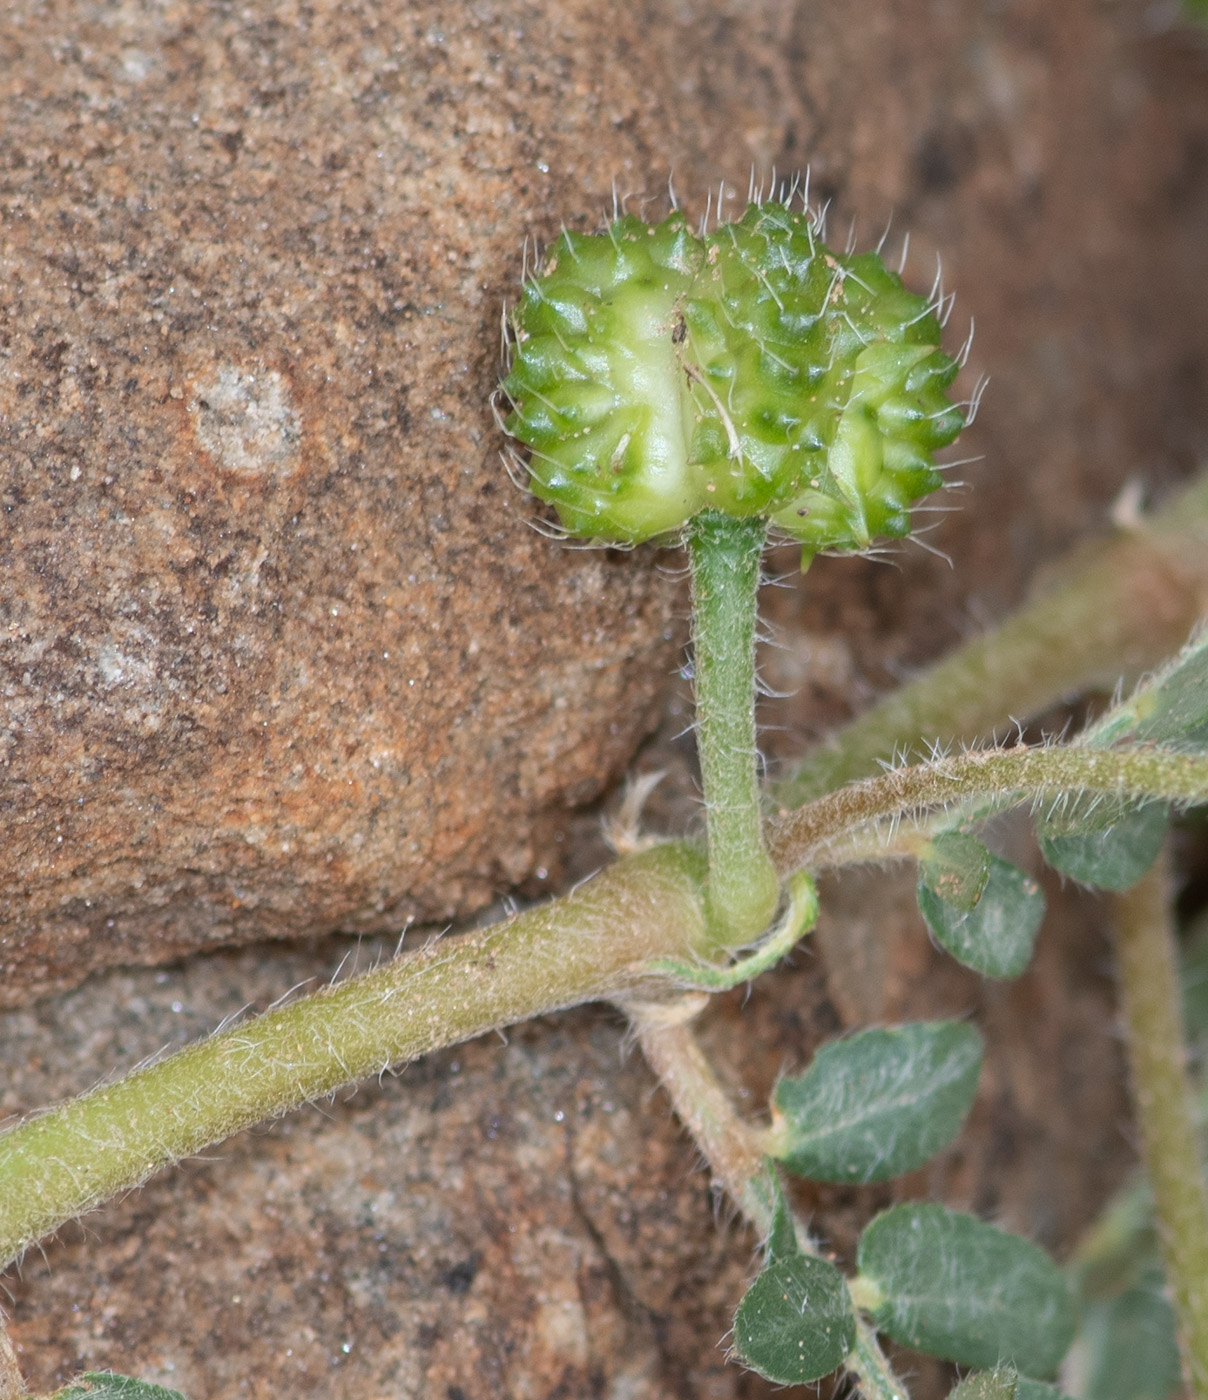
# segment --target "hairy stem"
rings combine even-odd
[[[857,1314],[857,1337],[856,1346],[846,1364],[858,1384],[860,1392],[869,1400],[908,1400],[908,1389],[897,1377],[884,1353],[872,1328]]]
[[[755,633],[757,597],[766,524],[758,519],[740,520],[709,510],[697,516],[688,528],[693,591],[693,626],[697,740],[708,830],[710,931],[721,946],[738,947],[754,939],[771,921],[778,899],[778,881],[763,842],[755,721]]]
[[[264,1014],[27,1121],[0,1136],[0,1264],[6,1264],[66,1221],[145,1180],[154,1171],[221,1139],[376,1072],[490,1030],[649,983],[646,965],[655,956],[694,957],[704,948],[703,863],[692,847],[667,844],[620,862],[569,896],[482,931],[433,943],[367,974]]]
[[[1160,1242],[1177,1318],[1180,1348],[1187,1383],[1198,1400],[1208,1398],[1208,1200],[1196,1141],[1193,1098],[1186,1074],[1186,1058],[1166,862],[1162,859],[1134,888],[1118,897],[1115,922],[1116,960],[1132,1081],[1144,1162],[1152,1189]]]
[[[1135,678],[1176,650],[1208,607],[1208,478],[1206,474],[1152,517],[1077,552],[1043,592],[990,632],[965,646],[871,708],[803,762],[791,776],[776,785],[771,796],[782,808],[791,809],[870,773],[899,753],[919,755],[928,741],[965,742],[990,734],[1012,716],[1022,719],[1038,713],[1067,696],[1092,687],[1113,688],[1122,675]]]
[[[1190,803],[1208,800],[1208,756],[1139,745],[1115,750],[1069,747],[990,749],[895,771],[854,784],[771,821],[767,828],[769,850],[782,877],[806,865],[814,866],[828,844],[868,824],[938,806],[949,809],[985,800],[1053,798],[1074,792]]]
[[[666,1007],[628,1006],[645,1058],[669,1096],[677,1114],[708,1163],[716,1183],[726,1192],[762,1237],[771,1232],[775,1203],[767,1181],[767,1161],[759,1132],[739,1119],[687,1020],[701,1010],[708,998],[698,993]]]
[[[21,1400],[27,1393],[15,1352],[2,1318],[0,1318],[0,1400]]]
[[[715,1179],[764,1238],[771,1232],[775,1202],[769,1187],[769,1164],[763,1150],[765,1131],[748,1124],[738,1116],[713,1071],[688,1022],[704,1001],[686,998],[673,1006],[662,1004],[649,1009],[636,1001],[626,1004],[647,1061],[669,1095],[676,1112],[707,1161]],[[868,1322],[857,1312],[857,1343],[846,1364],[867,1400],[906,1400],[908,1392],[894,1374]],[[798,1240],[804,1250],[819,1255],[818,1246],[799,1225]]]

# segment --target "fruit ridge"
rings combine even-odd
[[[864,551],[875,538],[906,535],[911,504],[943,483],[931,455],[957,437],[965,417],[946,395],[959,365],[939,348],[940,326],[931,303],[907,290],[875,253],[839,254],[826,247],[811,216],[778,203],[752,204],[740,220],[697,236],[678,212],[654,226],[625,215],[600,234],[563,233],[509,317],[510,365],[501,389],[510,407],[503,426],[531,451],[528,466],[533,494],[554,505],[568,535],[625,545],[674,534],[703,509],[767,518],[776,530],[802,543],[804,562],[819,551]]]

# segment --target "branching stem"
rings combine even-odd
[[[498,926],[427,947],[361,977],[265,1014],[0,1134],[0,1262],[11,1259],[66,1221],[224,1136],[414,1056],[551,1010],[601,998],[621,1002],[634,1017],[648,1058],[721,1182],[761,1233],[770,1229],[772,1202],[759,1133],[739,1120],[685,1022],[704,997],[666,1003],[668,967],[727,974],[717,955],[758,939],[776,911],[779,875],[859,855],[899,818],[992,800],[1051,798],[1068,791],[1192,801],[1208,797],[1208,757],[1150,749],[989,750],[907,769],[854,785],[761,825],[754,724],[754,636],[763,525],[706,512],[691,527],[699,740],[711,871],[691,848],[671,844],[624,860],[577,892]],[[927,735],[971,739],[1011,712],[1027,713],[1125,662],[1135,671],[1180,642],[1208,587],[1208,483],[1207,478],[1149,526],[1103,546],[1047,603],[1028,609],[856,723],[777,794],[786,805],[818,795]],[[1162,882],[1154,875],[1120,902],[1120,967],[1141,1119],[1196,1395],[1208,1397],[1208,1228],[1193,1149],[1186,1142],[1180,1049]],[[864,1320],[849,1366],[869,1400],[898,1400],[905,1395]],[[22,1393],[19,1372],[0,1332],[0,1400]]]
[[[1196,1400],[1208,1398],[1208,1200],[1196,1140],[1192,1094],[1186,1076],[1186,1059],[1166,863],[1162,859],[1133,889],[1117,897],[1116,960],[1132,1081],[1144,1161],[1151,1185],[1161,1247],[1175,1307],[1185,1377]]]
[[[708,1000],[701,994],[692,994],[675,1004],[675,1015],[660,1007],[650,1009],[637,1004],[627,1006],[646,1060],[670,1098],[677,1115],[704,1156],[716,1182],[736,1204],[762,1237],[771,1231],[775,1203],[767,1181],[767,1162],[758,1130],[746,1125],[737,1115],[688,1022]]]
[[[763,1131],[741,1120],[713,1071],[689,1023],[704,1001],[686,998],[672,1009],[663,1004],[650,1010],[635,1002],[627,1006],[645,1057],[671,1099],[674,1108],[706,1160],[717,1184],[723,1188],[762,1237],[771,1232],[774,1209]],[[857,1312],[857,1343],[846,1365],[856,1379],[866,1400],[906,1400],[908,1390],[895,1376],[868,1322]],[[797,1235],[802,1250],[821,1255],[819,1247],[798,1222]]]
[[[652,983],[646,967],[654,957],[698,957],[704,945],[703,868],[697,851],[667,844],[619,862],[571,895],[476,933],[431,943],[376,970],[264,1014],[20,1124],[0,1136],[0,1264],[6,1264],[71,1218],[142,1182],[155,1171],[238,1131],[422,1054],[559,1008],[613,996]]]
[[[0,1318],[0,1400],[20,1400],[27,1392],[13,1346],[2,1318]]]
[[[766,522],[756,518],[741,520],[711,510],[699,514],[689,526],[689,547],[692,567],[697,741],[708,830],[710,932],[720,947],[740,947],[764,931],[776,910],[779,883],[763,841],[755,721],[755,640],[756,606]]]
[[[854,784],[772,820],[767,829],[769,850],[782,876],[814,863],[827,845],[873,823],[941,807],[953,812],[960,806],[999,799],[1053,799],[1074,792],[1188,803],[1208,800],[1208,756],[1143,746],[1114,750],[1068,747],[1017,748],[984,750],[892,772]]]
[[[909,1392],[894,1372],[880,1345],[875,1333],[865,1320],[857,1315],[857,1339],[856,1346],[846,1365],[858,1384],[860,1393],[868,1400],[908,1400]]]
[[[1204,474],[1155,514],[1080,550],[1037,596],[998,625],[880,701],[804,760],[796,772],[776,785],[772,795],[783,808],[793,808],[865,776],[901,754],[920,756],[928,742],[962,743],[988,736],[1010,716],[1029,718],[1070,695],[1095,687],[1111,690],[1123,676],[1135,678],[1177,650],[1208,606],[1208,474]]]

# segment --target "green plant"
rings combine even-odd
[[[769,525],[813,552],[859,550],[908,530],[910,504],[940,483],[930,454],[956,436],[962,413],[945,398],[957,366],[939,347],[938,308],[911,294],[874,258],[832,254],[810,215],[771,203],[698,238],[677,215],[652,229],[628,217],[596,237],[563,236],[513,318],[506,426],[530,448],[533,485],[572,533],[622,543],[684,535],[692,565],[698,743],[706,808],[705,843],[664,842],[625,857],[573,894],[271,1011],[17,1126],[0,1137],[0,1255],[12,1260],[65,1221],[227,1134],[419,1054],[557,1008],[601,998],[618,1005],[718,1180],[765,1238],[765,1267],[737,1308],[735,1356],[775,1382],[810,1382],[845,1367],[866,1397],[904,1396],[879,1337],[985,1371],[959,1392],[1039,1400],[1075,1329],[1073,1295],[1057,1266],[1032,1244],[937,1203],[902,1203],[874,1218],[861,1235],[854,1276],[847,1278],[794,1216],[779,1170],[838,1183],[886,1180],[921,1165],[954,1138],[974,1097],[983,1048],[975,1029],[954,1020],[865,1031],[821,1049],[804,1073],[778,1082],[764,1128],[736,1116],[691,1028],[708,995],[767,971],[814,925],[819,871],[864,861],[915,860],[921,913],[939,945],[984,976],[1013,977],[1027,964],[1044,905],[1038,887],[982,841],[985,825],[1009,807],[1031,805],[1045,858],[1081,882],[1126,891],[1120,942],[1143,1130],[1151,1161],[1178,1160],[1178,1171],[1154,1174],[1159,1217],[1177,1219],[1178,1247],[1167,1251],[1193,1385],[1208,1395],[1203,1308],[1208,1219],[1190,1140],[1177,1030],[1160,1026],[1174,995],[1158,951],[1170,943],[1156,861],[1171,811],[1208,801],[1208,641],[1200,640],[1068,744],[975,749],[865,776],[879,759],[933,737],[959,742],[1100,675],[1118,651],[1127,608],[1108,620],[1103,556],[1084,561],[1058,593],[876,709],[769,794],[759,788],[756,751],[754,642],[761,555]],[[1168,564],[1184,550],[1201,568],[1208,488],[1201,482],[1176,517],[1149,525],[1145,543]],[[88,1375],[78,1393],[139,1395],[138,1383]],[[1071,641],[1071,627],[1085,614],[1101,624]],[[1142,566],[1115,555],[1107,574]],[[986,686],[995,664],[1014,681]]]
[[[1159,1192],[1181,1191],[1189,1146],[1185,1143],[1181,1152],[1158,1163],[1153,1185],[1142,1176],[1126,1185],[1108,1205],[1080,1243],[1071,1262],[1071,1277],[1080,1305],[1081,1323],[1070,1358],[1070,1369],[1079,1381],[1079,1392],[1101,1400],[1167,1400],[1181,1391],[1181,1369],[1175,1317],[1157,1232],[1155,1197]],[[1208,915],[1202,909],[1183,940],[1179,975],[1201,1152],[1206,1112],[1204,1071],[1208,1029]],[[1131,946],[1124,954],[1158,961],[1163,978],[1175,970],[1162,965],[1170,945],[1164,940],[1150,950],[1146,938],[1165,921],[1165,913],[1155,920],[1152,908],[1148,918],[1130,919]],[[1162,1053],[1162,1036],[1172,1035],[1170,1008],[1164,1004],[1159,1038],[1147,1051]],[[1194,1265],[1178,1269],[1180,1278],[1195,1280],[1201,1271]],[[1141,900],[1160,898],[1160,889],[1139,890]],[[1165,1210],[1167,1221],[1178,1216],[1178,1199]],[[1195,1247],[1194,1231],[1188,1241]]]

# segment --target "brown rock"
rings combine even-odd
[[[978,505],[941,543],[984,564],[991,607],[1020,588],[1027,563],[1072,534],[1162,434],[1180,449],[1202,374],[1203,330],[1167,333],[1200,266],[1183,230],[1201,198],[1193,125],[1180,131],[1156,101],[1156,41],[1074,10],[1030,23],[1020,12],[939,32],[905,8],[810,10],[648,10],[620,27],[595,7],[361,10],[319,4],[261,13],[133,6],[40,8],[0,32],[3,180],[0,412],[0,772],[0,1000],[10,1004],[116,960],[161,959],[214,942],[349,928],[375,930],[474,909],[502,886],[557,869],[560,814],[614,776],[650,719],[671,658],[678,606],[651,560],[559,550],[524,528],[526,510],[501,473],[487,399],[498,372],[496,323],[524,237],[595,220],[611,184],[650,195],[672,170],[695,204],[714,174],[814,162],[814,191],[875,222],[894,210],[913,227],[919,269],[935,247],[984,328],[974,364],[995,374],[997,411],[980,439],[994,461]],[[930,578],[932,645],[941,638],[957,588]],[[815,597],[850,594],[852,571],[830,585],[825,567]],[[881,608],[909,595],[878,580]]]
[[[706,145],[728,166],[748,164],[749,148],[719,120],[661,148],[677,99],[615,53],[606,76],[597,67],[602,22],[589,8],[551,18],[508,5],[452,16],[447,7],[292,7],[261,13],[132,5],[51,7],[12,18],[0,41],[4,221],[0,235],[0,495],[5,511],[0,553],[0,1003],[12,1004],[118,960],[161,960],[205,944],[334,928],[386,929],[475,909],[501,888],[556,866],[559,815],[614,776],[652,720],[678,635],[676,594],[652,558],[561,550],[526,526],[527,507],[502,470],[488,399],[499,373],[499,318],[527,236],[551,234],[562,216],[596,222],[614,175],[624,187],[644,182],[651,149],[694,179]]]

